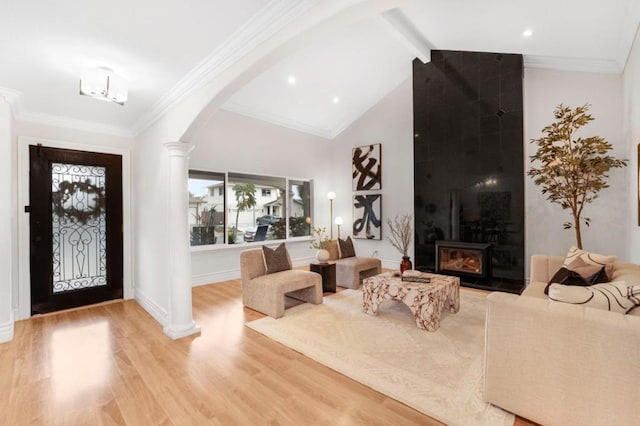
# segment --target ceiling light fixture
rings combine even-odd
[[[126,81],[121,77],[117,75],[111,70],[107,68],[93,68],[85,70],[80,81],[80,94],[92,97],[93,98],[113,102],[120,105],[124,105],[128,96],[128,89]]]
[[[333,103],[336,104],[340,102],[340,98],[338,97],[334,97],[333,99]]]
[[[295,76],[292,75],[288,77],[288,82],[290,85],[294,85],[296,84],[296,80]]]
[[[533,35],[533,31],[530,29],[525,29],[522,34],[524,38],[529,38]]]

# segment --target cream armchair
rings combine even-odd
[[[323,299],[321,275],[313,272],[294,269],[267,274],[261,248],[242,251],[240,255],[242,294],[243,305],[250,308],[275,318],[281,318],[284,314],[285,308],[284,295],[314,304],[321,304]],[[288,263],[291,264],[291,258]]]
[[[376,275],[381,273],[381,259],[365,257],[357,257],[339,258],[338,244],[337,240],[332,240],[324,243],[323,247],[330,252],[330,261],[336,262],[336,284],[339,286],[354,289],[359,288],[362,279],[371,276]]]

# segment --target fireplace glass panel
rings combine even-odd
[[[443,271],[450,271],[481,276],[483,275],[483,251],[481,250],[453,248],[441,247],[439,249],[438,257],[439,261],[438,270]]]

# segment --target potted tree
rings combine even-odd
[[[620,168],[627,165],[628,160],[615,158],[607,154],[613,146],[602,137],[594,136],[584,138],[575,135],[579,129],[595,119],[588,113],[590,105],[586,104],[573,109],[560,104],[554,111],[556,121],[543,128],[543,137],[530,141],[538,145],[538,149],[534,155],[530,157],[532,163],[539,164],[539,167],[532,167],[527,174],[534,179],[534,183],[542,187],[542,191],[552,203],[557,203],[564,209],[570,210],[573,221],[564,223],[564,229],[575,229],[577,247],[582,249],[581,222],[589,227],[591,218],[583,217],[583,208],[598,197],[598,193],[609,186],[606,181],[609,177],[608,173],[611,168]]]

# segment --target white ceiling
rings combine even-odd
[[[220,64],[224,54],[228,61],[247,34],[266,33],[278,14],[287,13],[283,5],[312,4],[310,0],[190,0],[83,1],[6,0],[0,3],[0,86],[22,92],[19,119],[83,127],[115,134],[132,135],[150,123],[174,100],[184,93],[193,78]],[[238,91],[225,105],[226,109],[329,138],[334,137],[410,75],[412,58],[428,56],[429,48],[438,49],[524,53],[526,65],[603,72],[622,72],[640,19],[640,1],[636,0],[411,0],[399,10],[357,24],[319,42],[305,46],[265,71]],[[78,95],[79,76],[85,66],[106,66],[121,74],[129,83],[129,100],[124,107]],[[525,39],[521,33],[527,28],[533,30],[533,36]],[[290,85],[287,81],[290,75],[296,76],[296,85]]]

